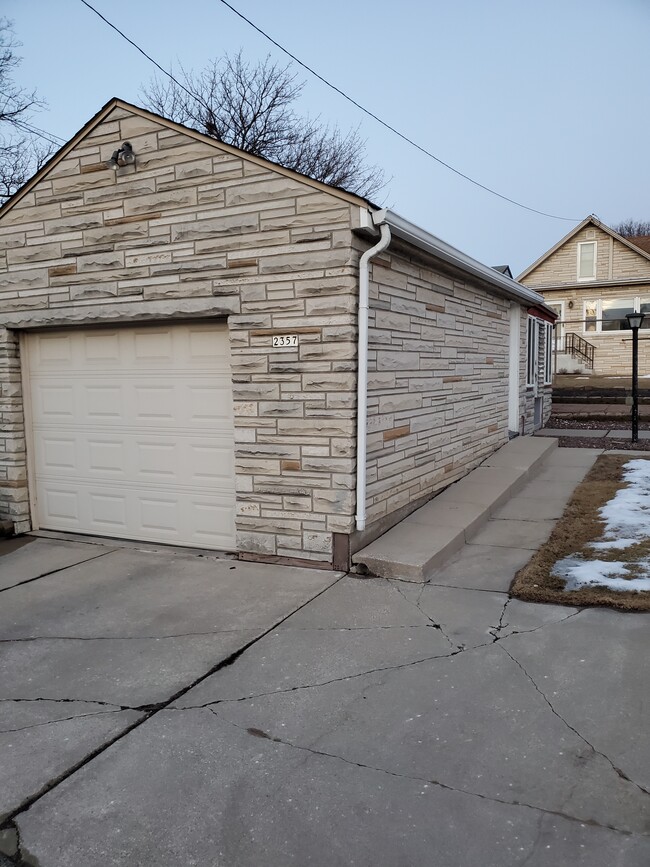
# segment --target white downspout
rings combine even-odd
[[[366,471],[367,437],[368,327],[369,283],[369,263],[372,258],[387,248],[391,240],[390,228],[386,222],[386,210],[372,214],[373,223],[380,228],[381,236],[379,242],[363,254],[360,260],[359,271],[358,341],[358,376],[357,399],[357,436],[356,525],[358,531],[364,530],[366,526]]]

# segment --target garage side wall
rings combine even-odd
[[[372,262],[369,337],[368,483],[367,490],[368,523],[389,521],[391,514],[413,502],[428,497],[465,475],[508,439],[508,385],[509,303],[468,282],[445,275],[432,261],[426,261],[395,242],[387,253]]]
[[[353,521],[357,253],[351,247],[351,224],[358,205],[151,120],[117,107],[0,219],[0,326],[17,314],[22,329],[37,323],[58,328],[103,323],[182,318],[185,305],[198,305],[204,316],[228,316],[234,401],[238,550],[331,562],[333,532],[350,533]],[[20,532],[30,528],[17,330],[0,330],[0,365],[3,435],[0,445],[0,513],[11,516]],[[131,141],[138,163],[114,172],[103,164],[124,140]],[[273,349],[272,338],[281,334],[298,335],[297,348]]]

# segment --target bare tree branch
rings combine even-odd
[[[15,84],[13,77],[21,59],[14,53],[20,44],[15,38],[12,24],[7,18],[0,18],[0,204],[16,192],[43,164],[54,150],[54,146],[44,144],[25,132],[25,124],[31,117],[34,110],[42,108],[44,104],[36,95],[36,91],[29,91]]]
[[[630,219],[628,219],[613,227],[616,232],[620,235],[627,238],[640,237],[645,237],[650,236],[650,221],[645,221]]]
[[[197,130],[216,139],[272,161],[323,182],[369,198],[377,194],[384,184],[383,175],[377,167],[365,165],[366,146],[357,129],[344,134],[339,129],[297,114],[293,107],[304,87],[290,66],[281,66],[267,58],[254,65],[245,61],[241,52],[212,62],[199,73],[181,71],[180,86],[173,81],[156,77],[141,90],[145,103],[154,112]]]

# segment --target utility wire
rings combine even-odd
[[[306,64],[239,11],[226,0],[218,0],[225,6],[299,65],[364,113],[409,144],[447,169],[478,187],[516,206],[540,215],[551,218],[571,222],[579,222],[579,220],[547,213],[516,201],[479,182],[447,163],[366,108],[342,90],[322,76],[311,67]]]
[[[330,82],[278,42],[233,6],[226,0],[219,1],[297,64],[368,116],[428,157],[470,183],[503,200],[518,207],[545,217],[571,222],[578,222],[578,218],[569,218],[549,213],[533,208],[515,200],[479,182],[447,163],[366,108],[335,85]],[[209,108],[197,94],[190,91],[169,72],[117,27],[112,23],[86,0],[80,1],[130,44],[159,70],[190,96],[200,102],[209,110]]]
[[[152,57],[148,54],[122,31],[117,26],[112,23],[86,0],[80,0],[84,5],[93,12],[132,46],[149,61],[160,71],[169,78],[192,98],[202,103],[205,108],[211,113],[209,106],[195,93],[193,93],[174,77],[170,72],[165,69]]]
[[[59,148],[66,143],[66,140],[59,137],[40,128],[34,126],[24,121],[18,120],[14,120],[13,123],[16,127],[39,137],[47,141],[51,144]]]

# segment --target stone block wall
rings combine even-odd
[[[331,562],[333,532],[349,533],[353,527],[354,449],[356,390],[356,319],[358,254],[351,245],[351,229],[358,214],[359,199],[308,183],[119,106],[85,134],[75,147],[0,218],[0,326],[3,314],[50,317],[52,323],[82,324],[101,308],[103,322],[147,319],[149,309],[182,306],[180,299],[213,299],[215,314],[229,310],[235,426],[239,550]],[[20,532],[29,529],[25,444],[17,332],[0,329],[0,394],[3,430],[0,444],[0,513],[11,516]],[[115,173],[103,164],[125,139],[131,142],[138,162]],[[273,334],[296,333],[300,341],[296,349],[272,349]]]
[[[508,380],[509,302],[472,283],[446,274],[432,258],[394,240],[389,250],[371,262],[369,337],[367,524],[380,521],[409,503],[430,496],[463,476],[508,440]]]
[[[0,415],[2,427],[0,435],[0,518],[12,521],[18,534],[30,530],[28,496],[26,484],[27,475],[26,464],[26,445],[22,403],[22,386],[18,336],[13,332],[0,327]]]

